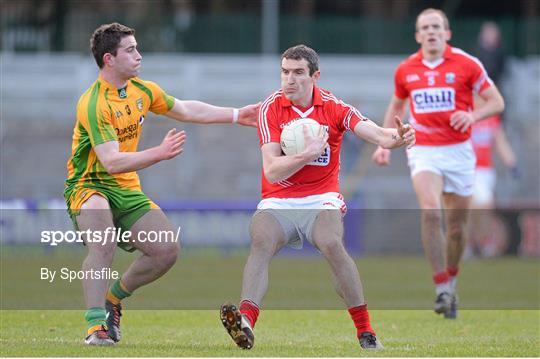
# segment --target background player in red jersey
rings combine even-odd
[[[395,91],[385,115],[384,127],[393,127],[392,118],[397,115],[401,117],[405,114],[408,97],[411,115],[410,121],[417,133],[417,146],[407,151],[413,185],[422,211],[422,240],[426,254],[431,266],[437,296],[434,309],[436,313],[444,313],[445,318],[455,318],[457,314],[457,300],[455,288],[458,267],[465,245],[466,224],[473,190],[475,169],[475,155],[469,140],[473,123],[499,113],[504,110],[504,100],[479,61],[463,51],[448,45],[451,35],[448,19],[443,11],[429,8],[421,12],[417,18],[415,37],[421,48],[398,66],[395,75]],[[373,155],[373,160],[381,166],[390,162],[390,152],[380,146]],[[485,102],[473,110],[473,93],[477,93]],[[445,207],[446,236],[442,232],[442,207]]]
[[[322,254],[330,264],[337,292],[343,298],[356,328],[361,347],[367,349],[377,349],[382,347],[371,327],[357,267],[343,245],[343,225],[342,220],[346,207],[339,189],[339,155],[344,132],[349,129],[361,138],[387,148],[413,145],[415,141],[415,131],[411,126],[402,124],[399,118],[395,118],[397,129],[384,129],[362,116],[358,110],[336,98],[333,94],[316,86],[316,82],[320,77],[317,52],[304,45],[298,45],[285,51],[281,58],[281,89],[270,96],[261,106],[259,114],[259,134],[263,161],[262,186],[262,199],[252,219],[250,231],[252,241],[250,254],[244,269],[240,308],[230,304],[223,305],[221,309],[222,322],[238,346],[249,350],[254,344],[253,329],[259,314],[259,306],[266,292],[268,283],[268,266],[274,255],[285,245],[300,249],[304,240],[310,241]],[[281,129],[294,119],[311,117],[322,125],[318,136],[313,137],[304,129],[306,147],[302,153],[286,157],[282,152],[280,144]]]
[[[468,257],[477,254],[483,257],[493,257],[503,253],[507,245],[507,239],[502,232],[494,233],[493,226],[497,223],[493,211],[495,207],[495,198],[496,172],[493,161],[492,148],[497,153],[503,163],[507,167],[514,178],[518,176],[516,165],[516,157],[507,138],[499,116],[493,116],[473,125],[471,140],[477,158],[475,183],[471,209],[476,210],[472,214],[469,229],[469,238],[467,246]]]

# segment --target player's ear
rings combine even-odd
[[[312,78],[316,81],[318,81],[320,77],[320,70],[318,70],[314,72],[312,76]]]
[[[111,65],[112,60],[113,62],[114,56],[110,53],[105,53],[103,56],[103,63],[106,65]]]
[[[417,30],[415,33],[415,39],[418,44],[421,44],[419,32]]]
[[[446,41],[450,41],[451,37],[452,37],[452,33],[451,30],[447,30],[445,34],[445,39]]]

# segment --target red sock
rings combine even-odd
[[[251,325],[252,328],[254,328],[259,315],[260,310],[257,304],[249,300],[243,300],[240,304],[240,310],[241,314],[245,315]]]
[[[365,332],[369,332],[375,335],[375,333],[370,324],[369,314],[367,308],[367,304],[365,304],[355,307],[349,308],[348,311],[352,319],[357,330],[357,337],[360,337],[361,333]]]
[[[444,271],[442,272],[441,272],[433,274],[433,282],[436,284],[443,284],[449,281],[449,275],[448,271]]]
[[[451,266],[447,267],[447,271],[450,277],[456,277],[459,271],[459,269],[456,265],[456,267],[449,267]]]

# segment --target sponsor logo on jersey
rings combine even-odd
[[[447,84],[451,84],[455,83],[455,73],[451,72],[445,74],[445,80]]]
[[[419,81],[420,79],[419,75],[417,74],[410,74],[406,76],[406,82],[408,83],[416,81]]]
[[[330,150],[330,146],[327,146],[324,151],[318,158],[307,164],[307,165],[316,166],[328,166],[330,162],[330,155],[331,151]]]
[[[414,112],[419,114],[424,113],[443,112],[455,110],[455,92],[454,88],[448,87],[438,88],[425,88],[417,89],[411,92],[411,97],[414,108]]]
[[[139,123],[136,122],[122,128],[115,128],[118,140],[120,143],[125,141],[134,139],[138,137]]]
[[[142,125],[145,119],[144,115],[141,115],[139,121],[139,125]]]
[[[142,111],[143,107],[143,102],[142,98],[138,98],[136,101],[136,105],[138,110],[141,111]]]

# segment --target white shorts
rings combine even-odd
[[[297,249],[303,248],[303,241],[306,240],[313,244],[312,237],[312,231],[315,220],[318,214],[324,210],[339,210],[343,216],[347,209],[342,194],[335,192],[326,193],[297,198],[270,198],[264,199],[258,204],[256,212],[254,216],[264,211],[266,211],[273,215],[280,224],[285,234],[285,238],[288,246]]]
[[[472,145],[470,141],[466,141],[461,143],[442,146],[429,146],[417,145],[407,150],[408,162],[412,178],[420,172],[427,171],[440,175],[443,179],[443,192],[448,193],[454,193],[461,196],[471,196],[473,192],[476,158]]]
[[[494,193],[496,181],[496,174],[494,168],[477,168],[476,173],[474,187],[473,199],[473,203],[478,206],[483,206],[491,204],[494,202]]]

